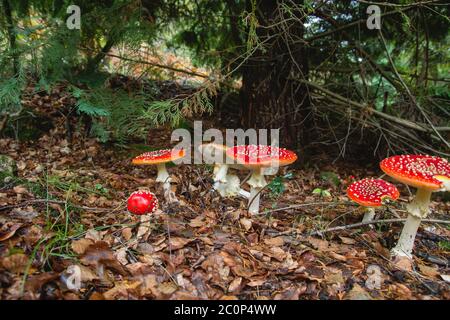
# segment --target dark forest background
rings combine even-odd
[[[326,153],[336,158],[377,159],[396,152],[428,153],[446,157],[450,156],[449,43],[449,5],[444,1],[308,1],[287,0],[269,1],[245,0],[103,0],[99,1],[67,0],[0,0],[0,135],[24,139],[36,139],[47,124],[46,115],[57,113],[66,123],[69,142],[74,131],[80,130],[104,143],[124,145],[130,141],[147,141],[150,129],[164,126],[189,127],[193,119],[207,118],[216,119],[219,127],[264,128],[281,128],[282,146],[291,147],[305,155]],[[77,4],[81,10],[81,29],[70,30],[66,25],[68,5]],[[375,3],[381,10],[381,29],[369,29],[366,24],[368,18],[367,7]],[[32,108],[33,96],[48,96],[41,113]]]

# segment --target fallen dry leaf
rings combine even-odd
[[[93,229],[89,229],[86,233],[85,237],[86,239],[90,239],[94,241],[98,241],[102,240],[102,235],[100,231]]]
[[[28,190],[26,189],[27,188],[21,185],[18,185],[13,188],[13,191],[17,194],[28,194]]]
[[[84,253],[88,247],[94,243],[94,241],[90,239],[84,238],[83,239],[75,240],[71,242],[71,247],[74,252],[80,255]]]
[[[29,262],[29,261],[28,257],[24,254],[13,254],[13,255],[6,257],[1,260],[1,265],[7,270],[13,273],[24,273],[25,270]]]
[[[158,286],[158,290],[163,294],[167,295],[171,295],[178,289],[177,285],[172,282],[165,282]]]
[[[252,225],[252,220],[245,218],[241,218],[240,221],[241,224],[247,232],[248,231],[251,229]]]
[[[338,237],[341,239],[342,243],[346,244],[351,245],[355,244],[357,242],[353,239],[348,237],[340,236]]]
[[[193,240],[191,240],[188,239],[179,237],[171,237],[169,241],[169,245],[172,250],[176,250],[182,248]]]
[[[345,295],[344,299],[347,300],[373,300],[369,293],[363,288],[358,284],[354,284],[353,288]]]
[[[190,220],[189,225],[190,226],[194,228],[203,227],[205,224],[204,218],[205,217],[201,216],[194,217],[196,218]]]
[[[269,256],[281,262],[282,261],[286,258],[287,255],[285,251],[282,249],[278,247],[271,247],[269,251],[265,251],[264,253]]]
[[[14,223],[16,224],[13,224],[7,228],[6,228],[0,232],[0,242],[3,241],[4,241],[12,237],[15,233],[23,224],[19,223]]]
[[[126,242],[132,238],[132,229],[128,227],[122,230],[122,236]]]
[[[129,298],[129,291],[135,289],[141,285],[141,281],[134,281],[132,282],[124,281],[117,284],[111,289],[103,293],[103,295],[104,299],[109,300],[117,299],[122,298]]]
[[[319,251],[327,251],[329,247],[329,244],[327,240],[318,239],[318,238],[309,237],[307,240],[313,247]]]
[[[235,293],[237,293],[241,286],[242,282],[242,277],[236,277],[230,284],[228,288],[228,292]]]
[[[264,243],[268,245],[273,246],[279,247],[284,245],[284,241],[283,237],[276,237],[272,238],[266,238],[264,239]]]
[[[125,268],[119,263],[115,257],[113,252],[105,241],[97,241],[86,248],[86,249],[80,260],[83,264],[93,266],[97,268],[103,266],[111,269],[123,275],[129,274],[128,273]]]
[[[418,267],[422,274],[423,274],[432,278],[437,278],[440,274],[437,268],[430,267],[423,264],[418,264]]]
[[[411,272],[413,268],[412,261],[407,257],[396,256],[393,262],[396,268],[403,271],[407,271]]]

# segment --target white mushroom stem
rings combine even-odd
[[[227,179],[228,165],[224,164],[217,164],[215,167],[214,171],[214,176],[213,178],[215,182],[227,182]]]
[[[147,214],[145,214],[140,216],[140,221],[136,238],[137,240],[141,239],[144,235],[148,234],[151,228],[151,216]]]
[[[240,188],[239,191],[239,195],[240,195],[245,198],[249,199],[250,197],[250,192],[247,191]]]
[[[363,223],[373,221],[375,217],[375,208],[371,207],[367,207],[362,221]]]
[[[228,166],[223,164],[216,164],[214,167],[214,174],[213,179],[214,181],[213,188],[218,191],[221,196],[225,197],[230,195],[226,185],[227,181],[227,176]]]
[[[427,216],[429,212],[429,206],[431,198],[432,191],[431,190],[423,189],[418,189],[416,193],[416,195],[413,201],[407,206],[407,210],[409,214],[417,217],[422,219],[427,217]]]
[[[214,189],[223,197],[230,197],[235,196],[238,194],[243,197],[248,199],[250,195],[250,193],[240,188],[240,182],[239,178],[235,175],[226,175],[226,182],[224,182],[218,181],[214,183]]]
[[[412,258],[412,251],[416,234],[418,229],[420,225],[421,219],[410,214],[407,219],[402,230],[399,240],[396,246],[391,250],[391,255],[399,257],[406,257],[410,259]]]
[[[260,194],[261,191],[267,184],[262,171],[262,168],[257,168],[252,171],[252,174],[250,178],[247,182],[251,187],[250,191],[249,202],[249,206],[248,211],[253,215],[255,215],[259,213]]]
[[[158,173],[157,175],[156,182],[159,182],[163,184],[164,196],[167,202],[172,203],[172,202],[176,202],[178,201],[175,195],[172,191],[171,188],[171,183],[170,185],[171,179],[169,174],[167,171],[166,164],[164,163],[159,163],[161,164],[157,164],[157,169]]]
[[[160,182],[163,183],[169,182],[170,183],[170,176],[167,171],[165,163],[159,163],[161,164],[157,164],[157,169],[158,173],[157,175],[156,182]],[[170,188],[170,184],[169,185]]]
[[[406,257],[412,259],[412,252],[415,238],[422,219],[428,215],[429,211],[429,205],[432,191],[425,189],[418,189],[415,197],[413,201],[407,206],[408,216],[403,228],[398,242],[396,246],[391,250],[391,254],[395,256]]]

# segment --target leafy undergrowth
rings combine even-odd
[[[286,168],[262,194],[262,215],[250,216],[246,210],[246,201],[240,198],[224,199],[212,191],[211,168],[201,165],[170,167],[179,204],[164,204],[161,190],[154,180],[156,174],[155,169],[131,166],[130,158],[141,150],[114,150],[98,144],[95,140],[84,139],[76,133],[72,144],[68,144],[61,126],[58,126],[35,142],[18,142],[11,139],[0,139],[1,152],[17,160],[18,177],[3,178],[0,193],[0,299],[449,299],[449,250],[450,231],[445,224],[423,223],[417,237],[412,270],[399,270],[389,260],[389,249],[394,246],[401,229],[401,223],[389,223],[322,233],[326,228],[360,222],[363,212],[345,197],[346,186],[355,178],[380,175],[376,168],[349,168],[344,165],[318,168]],[[144,224],[127,212],[125,203],[127,196],[139,188],[147,188],[156,193],[161,201],[160,209]],[[379,219],[405,217],[403,209],[409,191],[399,184],[402,189],[402,200],[377,213]],[[450,204],[436,195],[432,204],[433,213],[430,218],[448,220]],[[152,141],[158,146],[163,146],[165,141]],[[247,172],[238,172],[242,180]]]

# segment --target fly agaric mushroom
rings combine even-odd
[[[157,175],[156,182],[159,182],[163,184],[164,194],[165,197],[168,202],[176,202],[177,200],[170,187],[170,183],[171,179],[167,171],[166,167],[166,163],[180,159],[185,156],[185,151],[182,149],[163,149],[144,153],[136,157],[131,162],[136,165],[156,165],[158,173]]]
[[[250,178],[247,182],[251,187],[249,199],[249,212],[252,214],[258,214],[259,208],[260,191],[267,185],[267,183],[264,177],[264,168],[271,168],[288,165],[296,161],[298,156],[292,151],[282,148],[264,145],[241,145],[238,146],[227,148],[226,155],[232,159],[236,160],[238,164],[242,165],[252,170],[252,174]]]
[[[246,191],[240,188],[240,179],[235,175],[227,174],[229,168],[242,169],[242,166],[230,164],[226,164],[226,154],[227,146],[213,143],[209,143],[207,144],[203,144],[199,146],[199,150],[204,158],[210,164],[214,163],[213,179],[214,181],[214,188],[222,197],[233,196],[239,194],[245,198],[249,198],[249,193]]]
[[[145,234],[150,228],[149,222],[150,217],[146,215],[154,213],[159,207],[159,203],[157,197],[151,192],[144,190],[139,190],[132,193],[129,197],[127,201],[127,208],[130,213],[140,216],[140,222],[143,229],[139,228],[137,238],[139,238],[141,234]]]
[[[143,215],[155,212],[158,208],[159,205],[158,200],[155,195],[151,192],[144,190],[139,190],[133,192],[129,197],[127,201],[127,207],[128,211],[136,215]]]
[[[415,237],[420,224],[421,220],[427,216],[429,212],[429,205],[431,197],[431,193],[435,191],[450,191],[450,165],[447,160],[439,157],[424,155],[398,155],[384,159],[380,164],[381,169],[388,175],[397,180],[410,186],[418,188],[414,199],[407,207],[408,216],[396,247],[392,249],[392,254],[395,256],[411,258]]]
[[[399,191],[394,185],[381,179],[367,178],[354,182],[348,187],[347,192],[348,197],[352,200],[364,207],[366,207],[366,212],[363,218],[362,222],[367,222],[372,221],[375,216],[375,208],[382,206],[383,202],[386,198],[393,200],[397,200],[399,196]]]

